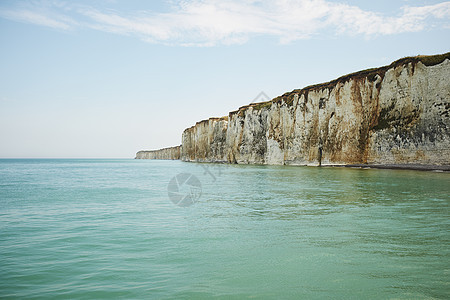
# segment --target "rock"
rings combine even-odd
[[[267,102],[251,104],[229,113],[228,117],[210,119],[199,122],[184,131],[182,136],[181,159],[185,161],[212,162],[223,162],[245,164],[333,165],[369,164],[374,165],[406,164],[423,165],[450,165],[450,84],[450,52],[442,55],[413,57],[401,59],[388,66],[363,71],[347,75],[330,82],[292,91]],[[148,154],[155,157],[160,154]]]
[[[140,151],[136,153],[136,155],[135,159],[155,159],[176,160],[180,160],[181,146],[174,146],[176,147],[171,147],[158,150],[144,151]]]

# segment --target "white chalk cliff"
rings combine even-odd
[[[243,164],[331,165],[367,164],[376,165],[398,164],[437,165],[450,165],[450,52],[442,55],[413,57],[401,59],[388,66],[363,71],[347,75],[330,82],[292,91],[267,102],[247,105],[223,118],[212,118],[197,123],[183,132],[180,158],[185,161],[238,163]]]

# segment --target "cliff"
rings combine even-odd
[[[358,72],[341,77],[333,81],[292,91],[267,102],[247,105],[229,113],[227,117],[204,120],[185,130],[182,135],[181,159],[185,161],[218,162],[249,164],[328,165],[368,164],[375,165],[450,165],[450,83],[450,52],[442,55],[409,57],[397,61],[388,66]]]
[[[171,147],[158,150],[144,151],[140,151],[136,153],[136,155],[135,159],[159,159],[172,160],[176,160],[180,159],[181,147],[182,146],[174,146],[176,147]]]

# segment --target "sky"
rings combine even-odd
[[[208,117],[219,117],[250,103],[262,92],[272,98],[293,90],[328,81],[359,70],[386,65],[402,57],[450,52],[450,1],[381,0],[377,1],[275,0],[173,0],[161,1],[125,0],[72,1],[56,0],[0,0],[0,158],[134,158],[136,151],[162,148],[180,144],[183,130]]]

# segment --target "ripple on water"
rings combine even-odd
[[[330,168],[282,167],[221,165],[219,169],[210,164],[215,180],[198,164],[173,161],[96,160],[0,160],[0,298],[25,298],[225,298],[400,298],[448,298],[450,223],[449,212],[450,178],[448,173]],[[167,195],[167,185],[172,177],[182,172],[194,174],[202,183],[202,195],[196,204],[186,208],[175,207]]]

